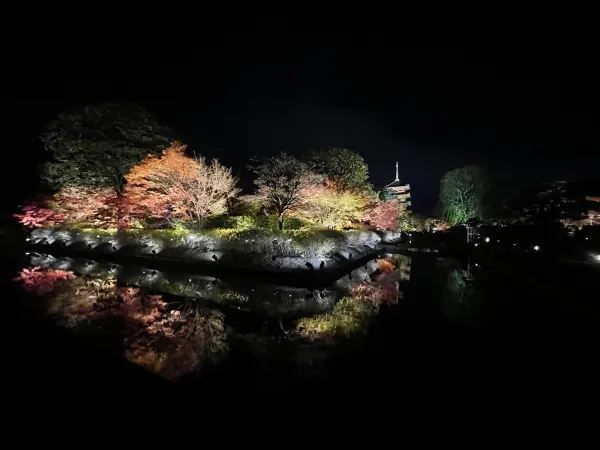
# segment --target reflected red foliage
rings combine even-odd
[[[75,278],[74,272],[59,270],[43,270],[39,267],[34,267],[30,268],[24,268],[14,280],[22,283],[25,290],[40,295],[44,295],[54,291],[66,282]]]
[[[197,369],[204,362],[211,360],[226,350],[225,333],[223,316],[219,313],[189,309],[184,311],[174,310],[162,315],[144,327],[140,328],[126,340],[127,349],[126,356],[129,360],[169,379],[176,379]]]
[[[218,312],[200,309],[195,305],[188,306],[183,310],[171,310],[161,295],[147,295],[139,288],[117,286],[116,278],[103,278],[77,277],[71,272],[59,270],[44,270],[38,267],[24,268],[14,280],[23,284],[26,290],[41,295],[52,294],[48,299],[48,313],[59,317],[62,323],[68,326],[75,326],[83,322],[92,323],[102,328],[106,326],[121,333],[124,341],[125,355],[130,361],[169,379],[175,379],[202,368],[205,363],[215,360],[227,351],[226,334],[223,315]]]
[[[398,288],[398,274],[395,272],[388,272],[380,275],[373,281],[364,281],[355,286],[352,290],[352,295],[363,299],[377,305],[386,304],[397,304],[398,300],[403,297]]]

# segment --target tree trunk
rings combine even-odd
[[[280,214],[278,218],[278,220],[279,230],[282,231],[284,226],[284,219],[283,214]]]

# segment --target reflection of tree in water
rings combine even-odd
[[[402,274],[397,268],[397,259],[384,258],[377,261],[377,271],[373,278],[362,281],[353,286],[349,295],[342,298],[334,306],[331,312],[303,318],[297,321],[297,330],[300,336],[313,340],[318,339],[330,339],[347,338],[366,333],[371,322],[378,312],[381,305],[390,305],[397,304],[402,297],[402,292],[398,290]]]
[[[202,366],[209,362],[215,362],[227,352],[226,332],[224,322],[224,317],[221,313],[203,308],[192,302],[184,305],[181,309],[172,309],[159,316],[147,326],[137,328],[126,340],[126,357],[131,361],[147,369],[160,374],[170,379],[175,379],[185,374],[199,370]]]
[[[409,256],[399,254],[395,255],[396,265],[400,274],[400,280],[405,281],[410,281],[411,277],[412,258]]]
[[[17,279],[29,292],[44,297],[47,312],[61,324],[83,333],[91,333],[103,342],[107,339],[133,363],[169,379],[177,379],[185,375],[197,373],[221,360],[232,348],[238,355],[241,348],[256,356],[256,362],[264,359],[267,367],[274,361],[292,360],[302,372],[308,367],[312,370],[320,366],[338,347],[339,339],[351,338],[365,334],[382,305],[394,305],[402,298],[401,283],[410,276],[410,258],[399,258],[395,255],[387,255],[356,270],[352,278],[348,277],[322,290],[260,284],[239,288],[208,277],[181,275],[173,276],[153,270],[130,267],[115,269],[99,264],[79,263],[88,275],[78,275],[61,269],[72,267],[55,258],[43,260],[52,267],[23,270]],[[212,303],[219,309],[227,312],[228,327],[226,331],[224,313],[201,306]],[[261,327],[262,322],[270,324],[265,330]],[[151,296],[149,292],[163,292]]]
[[[75,277],[71,272],[68,276],[55,270],[24,269],[16,280],[22,283],[29,292],[46,295],[48,313],[56,317],[63,325],[74,328],[84,325],[95,327],[99,330],[109,327],[111,332],[116,332],[122,339],[124,353],[127,359],[136,364],[170,379],[176,379],[188,373],[196,372],[221,358],[228,350],[223,313],[200,307],[195,301],[179,305],[167,303],[161,295],[148,295],[138,288],[118,286],[115,277],[93,278],[87,276]],[[34,282],[39,282],[40,286],[36,287]]]
[[[455,268],[448,273],[447,280],[442,296],[443,312],[445,317],[449,320],[454,322],[465,323],[473,325],[477,323],[479,319],[479,295],[474,285],[469,280],[471,274],[461,268]]]

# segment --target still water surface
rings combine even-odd
[[[507,305],[504,278],[482,269],[478,263],[426,255],[382,254],[326,286],[310,287],[278,285],[275,281],[237,275],[219,278],[198,273],[165,272],[143,267],[29,252],[24,267],[15,281],[29,294],[27,299],[50,320],[79,336],[91,339],[100,349],[119,355],[134,364],[169,380],[192,381],[208,374],[223,374],[240,369],[256,371],[255,376],[262,379],[283,370],[291,383],[327,376],[343,361],[360,357],[370,359],[383,352],[382,358],[400,358],[405,366],[427,364],[432,352],[421,351],[435,339],[434,349],[451,352],[463,347],[465,336],[495,330],[504,333],[503,310]]]

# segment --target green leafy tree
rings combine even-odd
[[[284,218],[288,213],[300,207],[308,187],[317,183],[320,178],[312,172],[307,164],[288,154],[282,152],[280,155],[253,161],[248,168],[255,176],[254,184],[257,190],[251,200],[261,205],[265,212],[276,214],[278,218],[278,226],[281,231],[284,227]]]
[[[332,148],[326,150],[308,152],[307,159],[316,172],[328,177],[342,189],[358,189],[356,190],[370,189],[368,167],[362,156],[351,150],[344,148]]]
[[[44,167],[42,177],[53,187],[57,189],[67,186],[113,187],[118,194],[122,194],[125,182],[125,174],[147,154],[158,153],[169,145],[171,140],[171,132],[157,122],[155,117],[140,107],[110,103],[86,106],[61,115],[48,125],[41,138],[45,148],[51,155],[51,159]]]
[[[441,179],[440,202],[444,218],[452,225],[464,222],[474,217],[484,217],[485,215],[490,188],[489,176],[485,170],[476,166],[467,166],[448,171]]]

